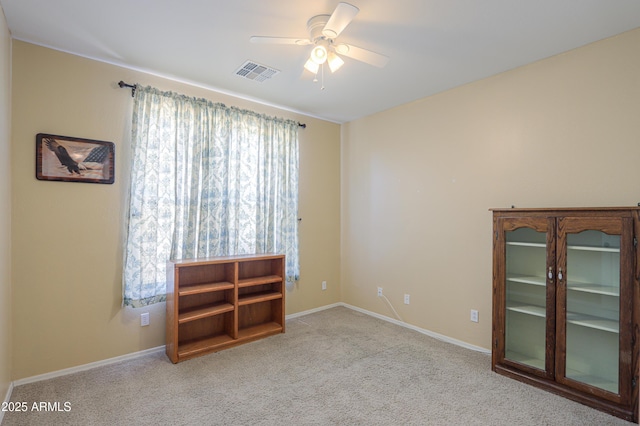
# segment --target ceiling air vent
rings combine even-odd
[[[250,61],[246,61],[235,73],[235,74],[241,77],[255,81],[259,82],[263,82],[269,79],[281,71]]]

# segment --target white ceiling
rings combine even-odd
[[[303,67],[311,46],[251,44],[248,39],[253,35],[308,38],[306,21],[314,15],[331,14],[339,0],[0,0],[13,38],[195,84],[233,95],[340,123],[346,122],[486,77],[605,38],[640,27],[640,0],[347,0],[361,11],[337,39],[391,57],[388,65],[381,69],[347,58],[343,67],[334,74],[325,71],[324,90]],[[260,83],[236,76],[235,72],[247,59],[282,71],[271,79]]]

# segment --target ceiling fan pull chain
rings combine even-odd
[[[323,90],[325,89],[324,84],[324,64],[322,64],[321,67],[321,90]]]

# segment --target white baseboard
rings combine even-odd
[[[285,319],[287,320],[296,318],[314,313],[329,309],[340,306],[345,306],[343,303],[339,302],[340,303],[336,303],[315,308],[305,311],[299,312],[294,314],[286,315]]]
[[[491,351],[485,348],[470,344],[466,342],[452,338],[435,332],[421,328],[414,325],[385,316],[354,306],[344,303],[341,304],[341,305],[359,312],[402,326],[445,342],[486,354],[491,354]]]
[[[477,346],[428,330],[379,314],[351,305],[341,302],[340,302],[290,315],[285,318],[291,319],[339,306],[345,307],[373,317],[387,321],[392,323],[418,332],[448,343],[486,354],[491,354],[491,350]]]
[[[12,382],[10,382],[7,392],[7,393],[4,399],[4,403],[6,403],[10,402],[11,397],[14,385],[14,383]],[[4,415],[4,411],[0,410],[0,424],[2,424],[3,419]]]
[[[107,359],[69,368],[34,376],[16,380],[12,383],[16,386],[32,383],[79,372],[84,371],[103,366],[123,361],[134,359],[154,353],[165,351],[165,345],[145,350],[128,354]]]

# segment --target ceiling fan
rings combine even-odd
[[[351,22],[360,10],[356,7],[348,3],[340,2],[331,15],[318,15],[309,19],[307,23],[309,38],[266,37],[262,36],[253,36],[249,39],[252,43],[298,45],[310,45],[314,46],[304,68],[316,75],[320,67],[326,62],[333,73],[345,63],[339,55],[351,58],[381,68],[388,64],[389,58],[381,54],[345,43],[339,43],[335,40]]]

